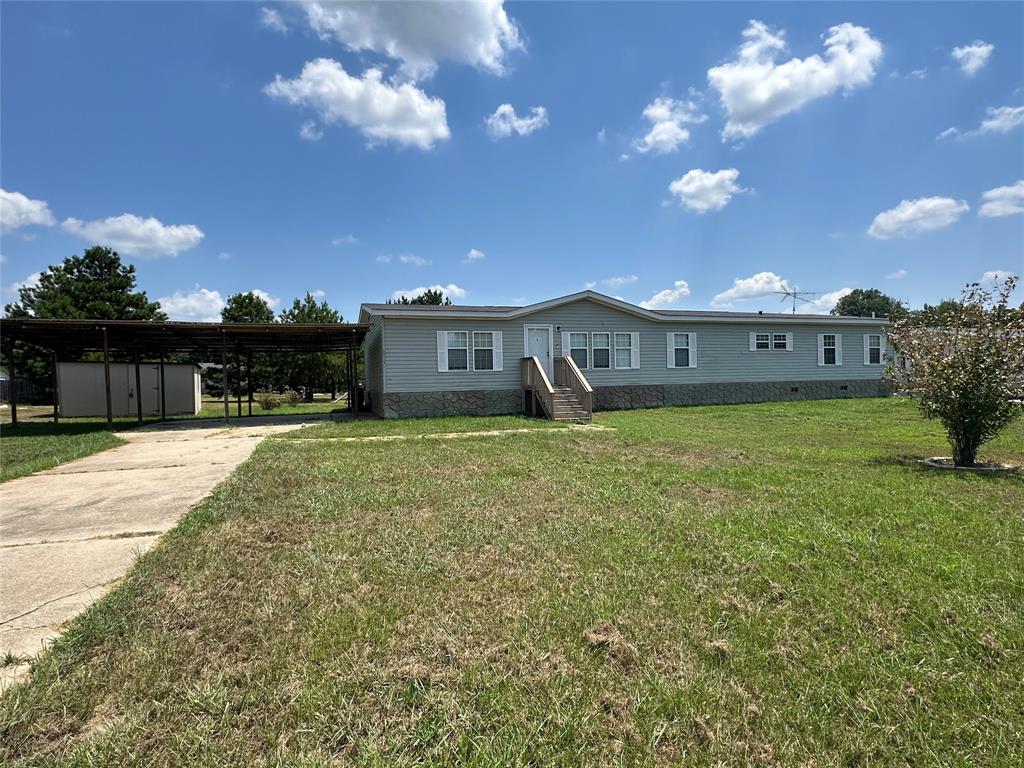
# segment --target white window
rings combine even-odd
[[[696,351],[696,333],[687,333],[672,332],[667,334],[667,368],[697,368]]]
[[[490,332],[473,332],[473,348],[474,370],[481,371],[489,371],[494,370],[494,345],[493,334]]]
[[[882,338],[881,334],[864,334],[864,365],[878,365],[882,363]]]
[[[588,369],[588,334],[584,332],[569,332],[569,351],[570,355],[580,369]]]
[[[616,369],[636,368],[640,368],[639,355],[639,333],[626,333],[618,332],[614,334],[614,361]]]
[[[595,369],[607,369],[611,367],[610,352],[610,346],[611,340],[609,332],[593,333],[591,338],[592,354],[592,367]]]
[[[818,366],[837,366],[842,365],[842,338],[840,334],[828,333],[824,334],[818,334]]]
[[[468,370],[468,332],[464,331],[447,331],[447,370],[452,371],[459,371]]]
[[[791,351],[793,348],[793,334],[784,332],[749,332],[749,351]]]

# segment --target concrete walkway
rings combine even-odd
[[[33,655],[60,632],[60,626],[83,610],[112,586],[140,554],[153,545],[160,534],[172,528],[189,507],[204,498],[241,463],[264,437],[295,429],[318,419],[308,416],[271,418],[260,423],[227,428],[217,422],[198,424],[175,423],[121,433],[127,444],[29,476],[0,484],[0,654]],[[25,671],[27,665],[0,668],[0,688]]]

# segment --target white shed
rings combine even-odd
[[[60,417],[106,416],[106,403],[104,367],[103,362],[60,362],[57,377],[59,411]],[[197,365],[165,363],[163,399],[167,415],[198,414],[202,405],[201,396],[200,369]],[[128,363],[110,363],[111,404],[113,417],[136,416],[137,411],[135,366]],[[161,394],[160,365],[155,363],[141,363],[139,367],[141,390],[142,413],[144,417],[159,417],[161,413]]]

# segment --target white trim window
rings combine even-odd
[[[469,344],[467,331],[446,331],[446,358],[448,371],[465,371],[469,370]]]
[[[882,334],[864,334],[864,365],[881,365],[883,361]]]
[[[585,332],[568,332],[569,354],[580,369],[588,369],[589,363],[588,334]]]
[[[667,368],[697,368],[696,351],[696,334],[691,332],[670,332],[666,334],[667,340]]]
[[[596,332],[591,334],[592,362],[593,369],[609,369],[611,366],[611,335],[607,332]]]
[[[639,355],[639,332],[615,332],[614,337],[614,364],[616,369],[636,369],[640,368]]]
[[[817,335],[818,341],[818,366],[842,366],[842,336],[838,333],[823,333]]]
[[[494,334],[491,332],[475,332],[473,334],[473,369],[477,371],[491,371],[495,370]]]
[[[749,332],[749,351],[792,351],[793,347],[793,334],[789,332],[759,331],[759,332]]]

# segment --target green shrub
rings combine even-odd
[[[292,405],[296,404],[302,401],[302,397],[299,392],[289,389],[284,391],[280,397],[281,397],[282,402]]]
[[[258,402],[263,410],[272,410],[277,408],[282,405],[284,401],[281,396],[273,393],[261,393],[258,397]]]

